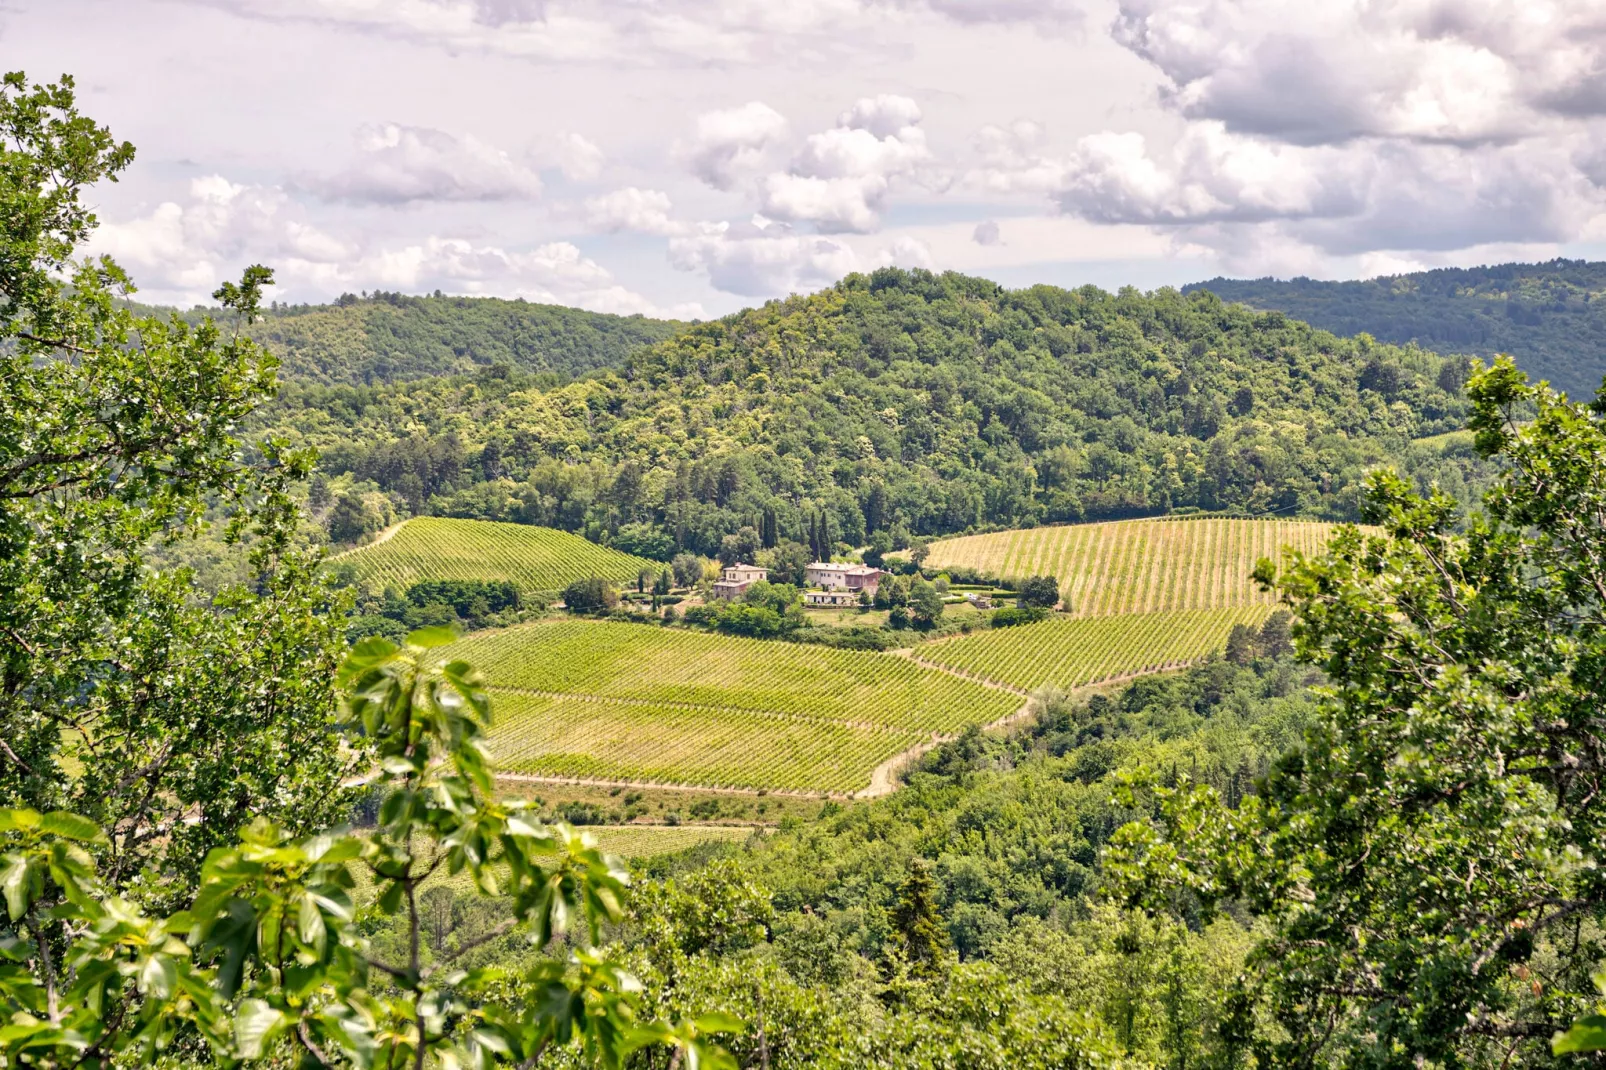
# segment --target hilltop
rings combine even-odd
[[[1525,370],[1582,399],[1594,395],[1606,371],[1606,263],[1558,259],[1544,263],[1500,265],[1465,269],[1443,269],[1357,281],[1329,282],[1306,278],[1237,280],[1218,278],[1184,287],[1185,292],[1204,290],[1258,309],[1277,310],[1338,334],[1366,332],[1387,343],[1414,343],[1440,353],[1511,354]]]
[[[570,307],[494,298],[435,295],[414,296],[376,291],[365,295],[343,294],[334,304],[270,304],[250,333],[280,359],[283,378],[326,384],[368,385],[490,370],[504,365],[511,372],[548,373],[559,382],[602,368],[621,367],[631,352],[671,337],[686,326],[679,322],[592,312]],[[218,310],[199,308],[181,314],[189,319]]]
[[[985,279],[890,268],[700,325],[630,355],[620,368],[557,387],[524,374],[462,376],[363,388],[290,383],[265,415],[276,431],[324,450],[326,471],[372,481],[415,512],[545,525],[604,540],[628,523],[657,529],[678,547],[710,554],[743,526],[801,543],[822,523],[832,540],[860,546],[877,530],[901,540],[978,529],[1222,509],[1289,516],[1351,518],[1361,478],[1372,465],[1391,461],[1454,486],[1465,482],[1466,456],[1410,449],[1411,440],[1463,427],[1462,362],[1422,350],[1348,338],[1200,293],[1004,288]]]

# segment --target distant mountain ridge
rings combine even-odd
[[[1343,336],[1364,332],[1391,344],[1415,343],[1442,354],[1463,353],[1485,357],[1501,351],[1513,355],[1524,369],[1576,397],[1592,397],[1606,374],[1606,262],[1558,259],[1543,263],[1515,263],[1473,268],[1450,268],[1357,281],[1331,282],[1300,277],[1289,280],[1216,278],[1184,287],[1184,292],[1207,290],[1226,300],[1266,311],[1279,311]]]

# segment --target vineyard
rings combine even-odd
[[[575,535],[553,529],[506,523],[431,517],[409,519],[387,539],[340,555],[337,560],[355,566],[359,578],[376,586],[393,586],[401,590],[420,580],[510,581],[525,591],[558,591],[574,580],[594,577],[633,583],[643,567],[658,572],[665,565],[597,545]]]
[[[498,769],[512,773],[594,779],[841,794],[864,789],[875,766],[934,736],[1001,719],[1020,705],[1019,697],[901,657],[728,637],[633,624],[566,619],[471,636],[445,649],[445,656],[466,658],[485,674],[496,703],[491,745]]]
[[[921,647],[916,654],[924,662],[1027,691],[1047,685],[1068,688],[1121,676],[1179,666],[1222,650],[1231,627],[1239,623],[1258,625],[1270,612],[1270,606],[1246,605],[1221,609],[1171,611],[1104,617],[1062,617],[1040,623],[1000,629]]]
[[[1273,520],[1200,518],[1129,521],[1023,529],[940,540],[931,544],[927,568],[963,566],[1014,581],[1032,575],[1055,575],[1069,606],[1081,617],[1273,604],[1274,596],[1256,589],[1249,576],[1259,557],[1279,559],[1284,545],[1309,553],[1322,548],[1334,527],[1325,523]]]

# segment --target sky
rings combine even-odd
[[[6,66],[41,80],[73,75],[84,111],[138,148],[121,181],[91,191],[100,221],[93,248],[118,259],[150,302],[193,304],[252,262],[275,268],[277,299],[312,303],[369,290],[514,296],[610,312],[712,317],[887,264],[980,274],[1008,285],[1176,286],[1218,275],[1347,278],[1504,261],[1606,256],[1606,4],[1590,0],[117,0],[0,0],[0,49]]]

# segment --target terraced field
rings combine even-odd
[[[1275,604],[1274,596],[1258,590],[1248,577],[1259,557],[1278,559],[1285,544],[1308,553],[1322,548],[1335,526],[1328,523],[1257,519],[1187,518],[1128,521],[1025,529],[940,540],[931,544],[927,567],[968,566],[1012,581],[1034,575],[1054,575],[1078,617]]]
[[[1103,617],[1060,617],[1039,623],[998,629],[919,647],[915,655],[923,662],[986,680],[1030,691],[1046,685],[1069,688],[1118,677],[1178,667],[1222,650],[1232,626],[1239,623],[1259,625],[1273,608],[1265,605],[1245,605],[1218,609],[1168,611]]]
[[[570,619],[475,635],[443,649],[444,656],[466,658],[487,676],[496,712],[490,743],[501,771],[589,779],[847,794],[866,788],[877,765],[936,735],[953,734],[969,724],[995,722],[1020,706],[1021,697],[897,656],[743,639],[634,624]]]
[[[388,585],[403,589],[420,580],[510,581],[525,591],[557,591],[578,579],[598,577],[623,583],[634,581],[643,567],[661,571],[663,564],[597,545],[575,535],[553,529],[506,523],[420,516],[407,521],[383,541],[340,554],[337,560],[357,566],[359,578],[379,586]]]

